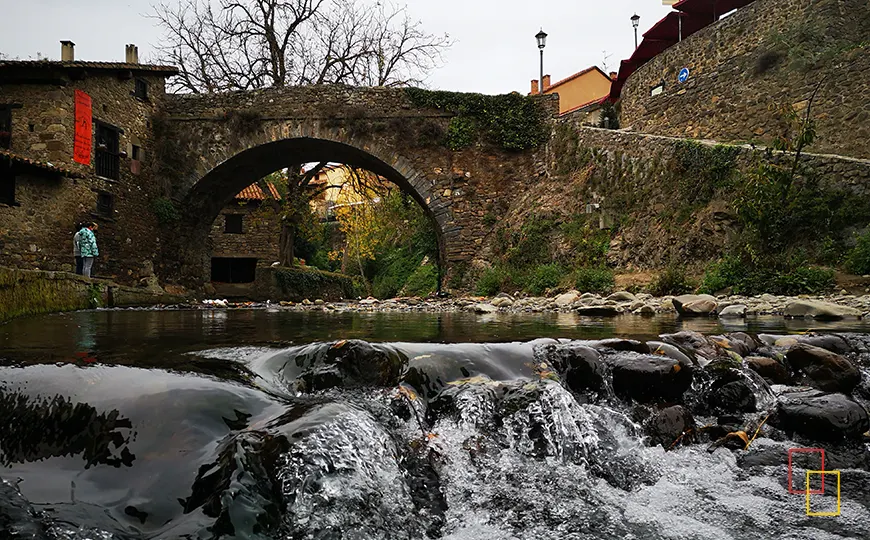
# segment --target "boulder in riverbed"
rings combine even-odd
[[[748,367],[757,373],[770,384],[791,384],[791,378],[787,368],[780,362],[773,358],[757,356],[753,356],[745,358],[745,362]]]
[[[577,290],[572,290],[556,297],[554,301],[555,304],[560,307],[565,307],[569,306],[575,302],[580,298],[580,294]]]
[[[799,343],[791,348],[785,356],[791,366],[805,374],[811,382],[812,386],[828,392],[840,392],[848,394],[861,382],[861,374],[858,368],[851,362],[845,358],[828,350],[803,343]]]
[[[635,400],[642,403],[679,400],[692,383],[692,366],[664,356],[648,355],[626,352],[618,352],[605,355],[604,361],[612,367],[613,388],[617,395]]]
[[[746,317],[747,310],[747,306],[742,304],[735,304],[724,308],[718,314],[719,318],[730,319],[737,319]]]
[[[814,390],[781,395],[775,414],[770,419],[770,424],[787,432],[795,432],[815,440],[836,441],[845,439],[860,440],[870,427],[870,419],[866,410],[859,404],[843,394],[828,394]]]
[[[650,438],[651,445],[660,445],[668,449],[685,433],[690,430],[695,428],[695,422],[690,412],[682,406],[677,405],[662,409],[652,416],[645,424],[645,431]]]
[[[578,392],[586,390],[599,391],[603,389],[605,369],[601,361],[599,352],[590,347],[575,344],[547,346],[544,357],[554,368],[569,389]]]
[[[812,318],[820,320],[838,320],[850,318],[861,318],[863,314],[861,310],[849,307],[826,302],[804,299],[800,299],[788,303],[784,311],[785,316],[791,318]]]
[[[716,298],[710,295],[684,295],[673,298],[673,305],[677,312],[682,316],[709,316],[717,311],[718,305]]]
[[[637,301],[637,297],[633,294],[629,292],[625,291],[620,291],[609,295],[606,299],[610,301],[621,302],[633,302]]]

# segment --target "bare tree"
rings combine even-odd
[[[373,5],[363,0],[219,0],[215,6],[211,0],[183,0],[177,5],[157,4],[153,16],[165,33],[165,38],[158,48],[161,60],[179,66],[180,74],[169,82],[173,91],[208,92],[294,85],[339,83],[367,86],[398,86],[422,83],[427,73],[441,64],[443,51],[451,45],[450,37],[425,33],[420,22],[412,19],[405,8],[382,2]]]

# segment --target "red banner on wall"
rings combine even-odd
[[[90,165],[91,160],[92,136],[93,131],[92,120],[92,101],[89,95],[79,90],[75,90],[75,122],[74,145],[74,161],[86,165]]]

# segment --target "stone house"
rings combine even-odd
[[[101,226],[97,233],[101,254],[95,266],[95,275],[129,282],[137,278],[148,261],[157,257],[160,242],[157,222],[149,203],[160,194],[160,188],[150,181],[149,151],[153,135],[153,120],[165,97],[165,79],[177,73],[174,67],[139,64],[137,47],[128,44],[124,62],[75,61],[74,43],[63,41],[60,61],[40,60],[34,61],[0,60],[0,265],[29,269],[73,271],[72,238],[77,222],[96,222]]]
[[[223,209],[213,224],[209,239],[211,254],[211,282],[216,283],[228,283],[232,284],[251,283],[255,281],[257,268],[270,265],[279,260],[280,220],[273,203],[282,199],[275,185],[268,182],[268,196],[258,184],[251,185],[235,196],[234,200]]]

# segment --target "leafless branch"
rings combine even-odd
[[[402,86],[422,84],[429,73],[443,63],[442,53],[453,44],[449,36],[428,34],[423,30],[422,23],[411,18],[405,7],[385,2],[372,4],[372,0],[219,0],[213,8],[211,0],[181,0],[177,5],[164,2],[155,5],[152,17],[164,31],[164,38],[157,47],[161,61],[178,66],[181,73],[170,81],[170,90],[185,92],[214,92],[304,84],[345,84],[361,86]]]

